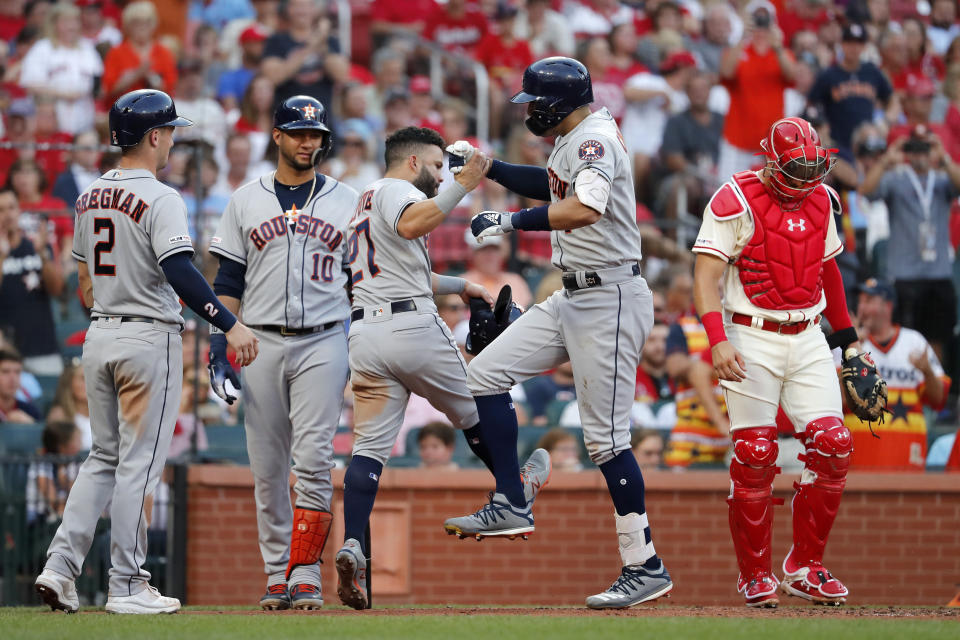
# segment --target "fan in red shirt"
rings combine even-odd
[[[432,96],[431,80],[426,76],[419,75],[411,77],[409,86],[410,94],[410,107],[411,115],[414,120],[414,126],[433,129],[438,132],[442,132],[443,126],[441,115],[435,108],[435,101]]]
[[[106,105],[110,105],[122,94],[136,89],[153,88],[172,94],[177,80],[176,62],[172,52],[154,39],[157,23],[157,12],[151,3],[135,2],[125,8],[122,15],[124,38],[123,42],[109,51],[104,60],[103,91]]]
[[[902,102],[902,106],[907,123],[891,126],[888,136],[888,145],[892,145],[896,140],[909,137],[915,131],[919,137],[925,137],[927,131],[934,133],[940,140],[944,148],[955,161],[960,159],[960,151],[958,143],[951,128],[944,124],[931,122],[930,118],[933,100],[936,93],[936,89],[932,81],[925,76],[909,76],[907,86]]]
[[[903,19],[902,26],[903,39],[906,51],[906,64],[900,68],[886,69],[891,75],[891,82],[896,90],[907,90],[910,76],[925,76],[935,81],[942,80],[945,74],[945,65],[942,59],[928,50],[925,24],[916,17]]]
[[[827,23],[830,19],[830,15],[825,7],[825,3],[821,0],[790,0],[784,10],[779,13],[778,23],[784,35],[784,41],[792,44],[794,35],[800,31],[810,31],[815,33],[819,32],[820,27]]]
[[[506,4],[499,4],[495,13],[496,29],[483,37],[476,49],[475,56],[486,68],[492,79],[502,87],[512,91],[514,85],[518,85],[524,69],[533,62],[533,56],[527,42],[514,37],[513,28],[518,9]]]
[[[635,58],[635,53],[639,42],[634,23],[628,22],[614,26],[608,38],[611,51],[610,63],[605,73],[605,79],[622,87],[627,79],[638,73],[648,71],[648,68]]]
[[[386,36],[400,32],[404,32],[420,34],[424,29],[431,16],[441,9],[435,0],[374,0],[371,10],[371,33],[375,36]]]
[[[448,50],[472,52],[487,33],[488,29],[487,19],[482,13],[467,7],[467,0],[449,0],[444,10],[432,12],[424,29],[423,36]]]

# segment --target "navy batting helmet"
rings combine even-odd
[[[512,301],[512,290],[510,285],[504,285],[501,289],[493,309],[483,299],[477,298],[470,298],[470,309],[469,332],[467,337],[466,348],[467,352],[473,355],[478,354],[518,318],[524,312]]]
[[[317,130],[325,133],[324,141],[318,151],[320,159],[326,156],[332,145],[332,138],[331,131],[326,123],[327,117],[326,109],[319,100],[305,95],[298,95],[287,98],[277,108],[274,114],[274,128],[286,132],[298,130]]]
[[[193,122],[177,115],[174,102],[168,94],[158,90],[144,89],[129,92],[120,97],[113,105],[109,113],[110,141],[114,146],[125,147],[132,147],[137,145],[149,131],[156,128],[170,126],[175,127],[192,126]]]
[[[516,104],[533,103],[533,109],[529,110],[525,123],[528,129],[536,135],[543,136],[577,108],[593,102],[593,96],[590,75],[585,66],[576,60],[565,57],[549,57],[535,62],[526,68],[522,80],[522,89],[509,100]]]

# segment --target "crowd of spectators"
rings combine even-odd
[[[955,249],[960,235],[960,90],[960,24],[955,0],[350,0],[349,23],[330,0],[191,0],[188,4],[106,0],[0,0],[0,328],[7,340],[0,353],[0,414],[5,422],[42,419],[20,382],[11,392],[13,368],[43,379],[63,374],[48,421],[75,423],[86,447],[89,430],[80,367],[64,363],[55,311],[76,300],[70,205],[84,187],[118,160],[107,135],[106,112],[115,98],[132,89],[152,87],[172,93],[180,113],[198,124],[181,130],[161,179],[183,192],[200,259],[224,206],[237,187],[271,169],[277,151],[270,138],[274,105],[290,95],[308,93],[324,102],[336,145],[320,170],[358,189],[381,177],[383,141],[388,134],[409,124],[434,128],[450,142],[462,138],[511,163],[545,165],[551,146],[522,127],[522,109],[506,101],[519,88],[524,66],[546,55],[575,55],[591,72],[596,108],[605,107],[617,118],[633,163],[645,276],[655,290],[655,325],[638,368],[634,426],[660,435],[661,464],[677,469],[724,464],[728,426],[702,329],[692,309],[691,245],[709,195],[734,172],[760,167],[759,141],[775,119],[801,114],[813,123],[838,160],[829,180],[846,205],[838,225],[847,248],[840,261],[851,309],[875,349],[894,352],[900,328],[915,329],[931,349],[902,356],[898,373],[916,383],[896,401],[909,404],[880,431],[932,433],[932,423],[956,424],[956,391],[949,385],[958,368]],[[477,246],[465,228],[471,214],[485,209],[512,210],[536,204],[486,180],[431,236],[430,251],[436,270],[463,273],[495,292],[506,283],[524,308],[543,299],[559,286],[547,233],[515,234]],[[579,424],[573,370],[562,366],[513,389],[523,423],[575,432]],[[237,416],[202,392],[184,395],[175,446],[182,452],[204,443],[202,422],[236,422]],[[462,300],[438,299],[439,311],[463,349],[468,319]],[[423,427],[438,416],[415,397],[404,430]],[[417,444],[442,462],[446,433],[432,428]],[[906,457],[891,467],[923,468],[926,439]],[[875,321],[877,296],[890,307],[890,326]],[[185,379],[207,384],[189,353]],[[550,433],[558,449],[570,449],[559,433]],[[350,425],[349,393],[343,423]]]

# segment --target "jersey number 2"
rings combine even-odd
[[[99,240],[94,247],[94,267],[93,271],[94,275],[109,276],[116,276],[116,266],[112,264],[107,264],[102,261],[103,254],[110,253],[114,247],[115,237],[115,228],[112,219],[108,218],[94,218],[93,226],[94,234],[99,236],[102,230],[107,230],[107,236],[105,240]]]
[[[365,236],[367,247],[367,269],[371,277],[375,277],[379,274],[380,268],[375,264],[376,250],[370,232],[370,223],[369,218],[366,218],[355,226],[355,230],[350,239],[348,248],[350,253],[349,259],[351,266],[356,260],[359,253],[359,237],[361,233]],[[353,275],[352,280],[353,285],[359,282],[365,277],[361,268],[352,268]]]

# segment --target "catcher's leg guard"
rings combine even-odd
[[[822,604],[843,604],[848,593],[847,589],[822,566],[822,559],[827,539],[838,511],[853,446],[850,432],[838,417],[825,417],[809,423],[803,433],[798,435],[805,445],[807,451],[800,457],[805,464],[800,483],[795,484],[796,492],[792,502],[793,520],[793,545],[784,562],[785,576],[783,586],[785,592]]]
[[[775,465],[778,451],[776,426],[738,429],[732,432],[734,457],[730,467],[732,490],[728,499],[729,511],[729,522],[739,569],[738,590],[744,594],[747,606],[758,607],[774,607],[777,603],[777,581],[772,572],[771,545],[773,510],[772,483],[779,470]]]
[[[296,507],[294,512],[293,525],[290,548],[290,557],[286,571],[285,579],[289,580],[291,573],[295,567],[302,565],[312,565],[319,561],[329,533],[332,522],[332,516],[331,512]]]

